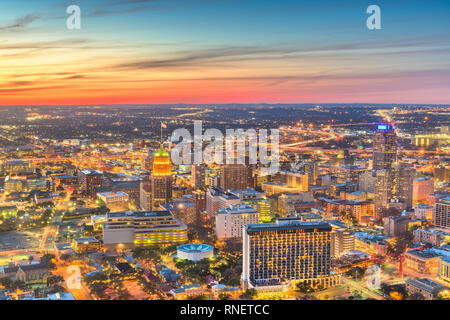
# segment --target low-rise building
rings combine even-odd
[[[95,252],[101,250],[102,246],[101,242],[97,239],[93,237],[87,237],[83,238],[74,238],[72,241],[72,247],[76,253],[88,253]]]
[[[10,264],[9,266],[2,268],[2,272],[0,274],[0,278],[7,277],[13,280],[18,280],[26,282],[36,281],[41,280],[45,280],[49,273],[50,275],[48,265],[43,263],[32,263],[30,264],[22,264],[18,265]]]
[[[202,287],[198,284],[191,284],[189,285],[184,285],[179,288],[172,289],[169,293],[176,299],[181,299],[189,297],[195,297],[201,295],[204,291]]]
[[[123,249],[128,248],[141,247],[170,244],[181,244],[187,242],[187,228],[186,224],[178,220],[168,211],[146,211],[124,212],[108,212],[106,220],[103,230],[103,236],[104,246],[108,248]]]
[[[116,191],[118,192],[109,192],[99,193],[97,194],[98,198],[102,200],[106,205],[106,206],[111,212],[128,210],[129,208],[129,196],[127,193],[120,191]]]
[[[406,289],[409,296],[415,293],[417,293],[423,296],[425,300],[433,300],[438,293],[447,288],[439,283],[428,278],[421,278],[419,279],[408,279],[406,282]]]
[[[436,275],[438,272],[440,256],[439,254],[431,250],[410,250],[405,253],[405,266],[410,269],[422,274]]]
[[[413,231],[414,239],[415,241],[426,244],[431,244],[435,246],[440,246],[441,242],[441,232],[437,230],[433,229],[417,229]]]
[[[450,256],[443,256],[439,261],[439,268],[438,277],[442,280],[450,284]]]

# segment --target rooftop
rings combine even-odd
[[[152,211],[130,211],[114,212],[110,212],[107,214],[107,218],[111,218],[130,217],[142,218],[149,217],[156,217],[173,216],[169,211],[165,210],[156,210]]]
[[[295,221],[277,223],[255,224],[250,224],[246,226],[247,232],[270,231],[277,231],[298,230],[310,230],[319,229],[322,231],[331,231],[331,225],[325,222],[319,221],[308,221],[302,222],[299,220]]]

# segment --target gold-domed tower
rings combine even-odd
[[[171,163],[170,156],[168,152],[164,150],[163,146],[161,145],[160,149],[155,153],[153,160],[153,175],[156,176],[170,176],[172,172],[171,171]]]
[[[172,198],[172,175],[170,155],[164,149],[162,144],[160,148],[155,154],[153,164],[153,172],[150,178],[151,182],[152,202],[152,210],[158,210],[160,205],[169,202]]]

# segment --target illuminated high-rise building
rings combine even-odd
[[[391,124],[378,124],[375,133],[373,140],[373,170],[380,170],[385,169],[389,170],[392,169],[394,165],[397,160],[397,154],[398,144],[396,132]]]
[[[170,156],[169,153],[164,150],[162,144],[160,148],[155,154],[153,158],[153,171],[149,178],[142,181],[140,187],[140,207],[144,210],[155,210],[159,209],[160,205],[169,202],[172,198],[172,176]]]
[[[383,210],[389,208],[389,204],[396,194],[396,175],[397,155],[398,144],[397,135],[392,125],[387,123],[377,125],[373,140],[373,169],[376,170],[375,193],[375,216],[379,221],[383,216]]]
[[[220,187],[224,190],[228,190],[232,189],[235,190],[239,190],[246,189],[248,184],[248,167],[244,164],[224,164],[220,166]]]
[[[162,144],[160,148],[155,154],[153,164],[153,170],[151,178],[152,206],[153,210],[158,209],[161,204],[169,202],[172,198],[172,174],[170,157],[169,153],[164,150]]]
[[[411,208],[413,204],[413,181],[415,174],[415,169],[411,167],[406,167],[402,165],[399,165],[396,171],[396,187],[395,192],[396,198],[404,202],[407,208]]]
[[[246,225],[243,229],[243,268],[242,279],[245,287],[250,287],[293,284],[300,281],[306,281],[312,284],[319,283],[325,287],[333,286],[338,279],[332,277],[331,268],[331,226],[324,222],[302,222],[297,218],[278,218],[277,223],[255,224]]]
[[[191,165],[191,182],[195,189],[203,189],[205,186],[205,181],[206,183],[205,176],[205,165],[203,164],[199,164],[195,165]]]
[[[103,173],[99,171],[95,170],[88,169],[80,171],[79,178],[80,184],[81,186],[83,191],[90,197],[95,197],[96,195],[96,188],[102,187],[103,185]]]
[[[417,204],[426,202],[427,196],[434,193],[434,180],[429,177],[419,177],[421,178],[414,179],[412,185],[413,201],[412,201],[414,205]]]
[[[374,204],[375,218],[380,221],[385,215],[386,212],[385,209],[388,209],[390,201],[393,197],[394,175],[394,171],[392,170],[382,169],[384,170],[377,170],[376,172],[375,191]]]

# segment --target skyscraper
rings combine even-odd
[[[225,190],[241,190],[247,188],[248,180],[247,175],[248,177],[248,167],[244,164],[224,164],[220,166],[220,187]]]
[[[397,136],[393,127],[391,124],[378,124],[373,139],[373,169],[376,170],[375,195],[375,216],[379,221],[383,216],[383,209],[388,209],[389,204],[395,195],[395,167],[397,160],[397,151],[398,145]]]
[[[140,187],[140,207],[144,210],[158,210],[160,205],[169,202],[172,198],[172,179],[170,155],[164,150],[162,144],[160,148],[155,154],[153,162],[153,172],[147,181],[147,179],[142,181]]]
[[[205,165],[203,164],[198,164],[196,165],[192,165],[191,168],[191,177],[192,185],[193,185],[195,189],[201,189],[205,187]]]
[[[81,186],[83,191],[90,197],[95,197],[96,195],[96,188],[102,187],[103,185],[103,173],[99,171],[95,170],[88,169],[80,171],[79,178],[80,184]]]
[[[393,193],[395,199],[405,204],[405,208],[411,208],[413,205],[413,181],[415,174],[414,168],[405,166],[404,164],[398,164],[395,169],[395,174],[394,189]]]
[[[152,202],[152,206],[153,210],[157,210],[161,204],[169,202],[172,198],[172,177],[170,156],[169,153],[164,150],[162,144],[160,148],[155,154],[153,164],[153,170],[151,178]]]
[[[376,171],[375,191],[374,204],[375,218],[380,221],[384,216],[384,209],[388,209],[390,201],[393,198],[394,174],[393,170],[384,169]]]
[[[386,169],[389,170],[393,168],[394,164],[397,160],[397,151],[398,145],[397,136],[393,127],[391,124],[378,124],[375,133],[373,140],[373,169],[376,170]]]

